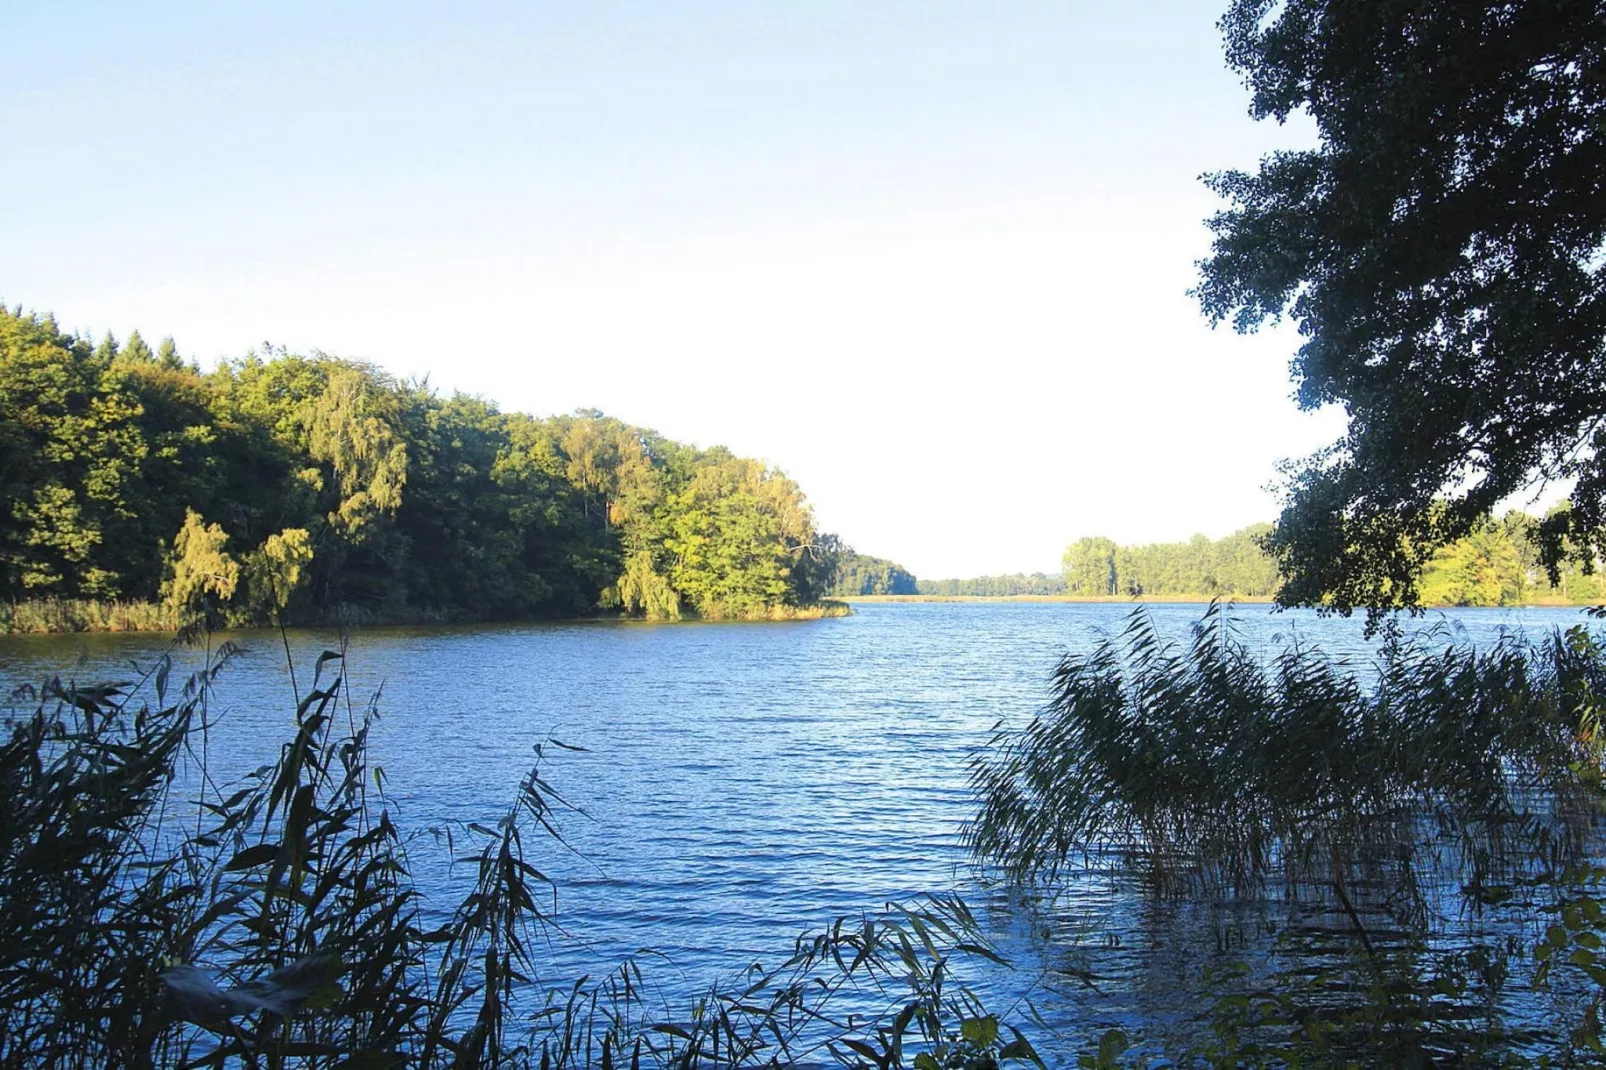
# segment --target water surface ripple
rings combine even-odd
[[[941,604],[864,605],[850,618],[793,623],[656,625],[596,622],[498,627],[370,629],[351,638],[349,665],[358,701],[382,689],[372,748],[405,828],[499,817],[542,740],[556,737],[587,752],[549,751],[544,774],[581,811],[562,823],[574,852],[541,843],[537,865],[556,880],[562,933],[553,933],[541,980],[557,986],[649,947],[665,956],[649,969],[672,997],[754,962],[777,963],[799,931],[929,890],[959,889],[985,907],[996,932],[1030,967],[1079,969],[1089,961],[1071,932],[1086,918],[1116,931],[1088,938],[1109,945],[1095,964],[1104,994],[1095,999],[1061,972],[1035,993],[1051,1021],[1079,1032],[1109,1024],[1142,1024],[1176,987],[1177,960],[1146,953],[1186,930],[1205,934],[1189,953],[1208,958],[1223,921],[1190,917],[1187,905],[1151,903],[1095,881],[1056,911],[1045,943],[1040,919],[1009,910],[1001,891],[976,886],[958,847],[958,825],[970,815],[966,760],[1001,719],[1020,724],[1040,707],[1057,657],[1119,631],[1133,609],[1122,604]],[[211,758],[227,780],[271,760],[292,731],[293,701],[278,634],[231,635],[249,650],[219,682]],[[157,635],[0,638],[0,675],[9,686],[57,671],[86,681],[127,675],[166,649]],[[1295,638],[1362,663],[1370,653],[1358,623],[1246,605],[1232,611],[1244,641],[1269,654]],[[1432,614],[1411,627],[1438,629],[1442,638],[1488,643],[1505,627],[1537,633],[1581,622],[1577,611],[1529,609]],[[1147,608],[1162,631],[1184,641],[1203,607],[1156,605]],[[332,634],[294,632],[290,637],[304,688],[316,652],[338,642]],[[443,866],[419,865],[433,909],[447,909],[456,888]],[[986,986],[1006,1002],[1028,982],[995,976]],[[415,860],[434,854],[427,840],[413,848]]]

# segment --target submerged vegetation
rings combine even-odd
[[[52,319],[0,307],[0,547],[0,623],[8,631],[169,626],[173,618],[199,611],[218,624],[507,619],[613,611],[659,619],[691,615],[737,618],[793,615],[829,594],[835,575],[834,542],[819,535],[801,489],[780,472],[721,448],[697,449],[591,411],[545,419],[504,413],[482,398],[438,395],[424,384],[400,382],[361,362],[275,351],[226,362],[208,374],[181,359],[170,339],[153,352],[136,332],[120,345],[109,337],[97,345],[60,331]]]
[[[323,653],[278,758],[235,784],[218,784],[205,760],[214,686],[233,651],[226,646],[202,673],[175,687],[165,658],[136,683],[79,687],[53,680],[12,698],[32,705],[5,723],[0,754],[0,1066],[595,1067],[741,1067],[838,1061],[855,1065],[979,1068],[1037,1056],[1021,1035],[985,1011],[955,973],[966,960],[994,958],[962,901],[937,898],[832,925],[799,938],[782,964],[756,966],[684,1004],[666,1005],[641,965],[627,961],[605,977],[540,985],[542,936],[554,922],[539,846],[560,836],[565,806],[542,755],[564,747],[550,740],[502,813],[451,830],[446,842],[463,885],[457,906],[427,901],[412,876],[415,855],[431,843],[405,832],[366,749],[377,709],[352,701],[338,652]]]

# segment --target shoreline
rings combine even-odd
[[[294,628],[354,630],[364,628],[420,626],[461,626],[588,622],[677,623],[766,622],[827,619],[852,615],[854,605],[971,603],[982,604],[1160,604],[1207,605],[1213,601],[1244,605],[1275,605],[1271,596],[1225,597],[1200,594],[1121,596],[1050,595],[914,595],[839,595],[808,606],[773,606],[740,614],[684,615],[677,621],[648,620],[603,612],[565,616],[504,619],[463,617],[422,612],[385,616],[363,614],[290,624]],[[0,604],[0,636],[146,633],[174,632],[177,624],[167,609],[150,603],[60,602]],[[1448,604],[1424,604],[1423,610],[1548,608],[1553,609],[1586,609],[1598,603],[1548,598],[1492,607],[1471,607]],[[252,630],[274,626],[239,624],[223,630]]]
[[[1230,596],[1195,594],[1179,594],[1124,596],[1044,595],[917,595],[847,595],[835,596],[837,600],[851,604],[946,603],[1071,603],[1094,604],[1191,604],[1207,605],[1213,601],[1245,605],[1274,605],[1274,599],[1269,596]],[[1461,606],[1449,603],[1425,604],[1420,608],[1436,610],[1476,608],[1586,608],[1596,605],[1595,601],[1578,602],[1552,598],[1527,601],[1506,605],[1482,607]]]
[[[656,620],[606,612],[546,617],[512,618],[479,618],[420,612],[385,615],[362,612],[285,625],[295,629],[354,630],[368,628],[423,626],[464,626],[611,621],[654,624],[804,621],[851,616],[853,611],[846,599],[828,598],[805,606],[775,605],[734,613],[715,612],[705,616],[688,610],[677,620]],[[155,603],[42,600],[22,603],[0,603],[0,638],[31,635],[135,634],[176,633],[179,623],[173,612]],[[218,631],[252,631],[277,627],[270,623],[231,624]]]

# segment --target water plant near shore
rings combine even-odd
[[[1294,645],[1265,664],[1234,637],[1228,612],[1216,605],[1207,612],[1185,652],[1164,641],[1145,612],[1134,612],[1121,636],[1059,662],[1046,710],[1021,730],[1002,727],[972,767],[982,809],[966,833],[974,853],[1019,879],[1050,879],[1078,858],[1114,846],[1158,888],[1174,894],[1213,890],[1258,891],[1275,878],[1291,891],[1305,883],[1331,887],[1334,869],[1399,860],[1402,880],[1422,849],[1456,850],[1473,880],[1506,863],[1564,864],[1578,856],[1598,799],[1601,710],[1591,696],[1606,694],[1606,661],[1583,628],[1532,645],[1509,636],[1489,649],[1442,649],[1395,636],[1385,643],[1371,680],[1305,646]]]
[[[1547,1065],[1601,1050],[1599,1012],[1606,974],[1595,956],[1602,884],[1597,870],[1606,658],[1584,627],[1531,642],[1510,635],[1486,649],[1440,648],[1391,635],[1372,666],[1346,666],[1298,644],[1263,659],[1235,638],[1229,612],[1216,605],[1185,648],[1163,641],[1145,611],[1134,612],[1122,634],[1059,662],[1046,709],[1023,728],[1003,727],[971,766],[980,811],[965,833],[976,856],[1009,879],[1048,894],[1090,868],[1104,869],[1159,896],[1222,901],[1245,897],[1280,903],[1274,939],[1248,962],[1220,953],[1217,966],[1241,971],[1204,980],[1195,1038],[1177,1057],[1185,1064],[1243,1066],[1429,1065],[1447,1058],[1459,1065]],[[1512,1026],[1504,1020],[1502,992],[1530,959],[1557,965],[1522,971],[1526,1001],[1543,1017]],[[1446,924],[1466,931],[1460,942],[1437,939]],[[1553,967],[1569,977],[1554,993],[1548,985]]]
[[[80,632],[172,632],[178,627],[182,613],[175,608],[151,602],[101,601],[85,599],[47,599],[0,602],[0,634],[42,634]]]
[[[237,784],[218,784],[207,759],[214,690],[235,650],[225,644],[200,674],[175,687],[166,658],[135,682],[79,686],[56,679],[14,695],[0,750],[0,1066],[506,1067],[751,1066],[831,1061],[883,1067],[982,1066],[1037,1057],[1025,1040],[989,1014],[954,975],[965,959],[994,957],[961,901],[939,898],[836,924],[801,938],[778,967],[752,969],[686,1005],[665,1005],[639,962],[553,992],[536,984],[541,928],[555,924],[535,846],[558,833],[564,805],[542,765],[559,743],[545,745],[501,818],[450,829],[451,851],[474,876],[455,910],[430,912],[412,875],[410,853],[423,848],[394,822],[382,775],[366,758],[377,706],[353,702],[338,651],[318,657],[309,690],[296,698],[294,732],[272,761]]]

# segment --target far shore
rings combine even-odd
[[[1230,596],[1199,594],[1140,595],[1136,596],[1036,595],[984,596],[978,595],[916,595],[835,595],[835,599],[852,604],[907,603],[1073,603],[1116,604],[1206,604],[1212,601],[1230,602],[1238,604],[1274,604],[1270,596]],[[1490,608],[1586,608],[1595,602],[1577,602],[1556,598],[1526,601],[1522,603]],[[1445,609],[1470,608],[1445,603],[1423,605],[1423,609]]]
[[[1214,598],[1225,602],[1230,599],[1210,595],[1102,596],[1067,595],[1015,595],[995,596],[973,595],[916,595],[834,595],[837,600],[852,603],[975,602],[980,603],[1032,602],[1053,603],[1209,603]],[[1272,600],[1268,597],[1235,597],[1229,600],[1240,603],[1260,603],[1269,604]]]

